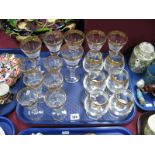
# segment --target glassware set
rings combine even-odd
[[[41,42],[39,38],[34,37],[24,40],[21,44],[21,50],[29,57],[22,60],[21,68],[24,74],[23,81],[26,87],[20,90],[17,95],[17,100],[21,106],[26,107],[31,120],[38,121],[42,119],[45,112],[43,108],[42,110],[38,105],[43,103],[52,110],[51,116],[54,120],[63,121],[67,116],[67,111],[64,107],[68,97],[63,89],[64,82],[64,78],[67,83],[74,83],[78,82],[80,78],[76,71],[84,54],[84,50],[82,46],[85,37],[83,32],[79,30],[69,30],[63,34],[59,31],[47,32],[42,36],[42,40],[50,51],[50,55],[43,62],[45,72],[41,70],[40,59]],[[106,35],[103,31],[97,30],[91,30],[86,35],[86,39],[90,50],[86,54],[83,60],[83,67],[86,72],[85,76],[83,80],[83,85],[86,97],[83,105],[87,115],[90,119],[96,120],[101,119],[104,115],[108,114],[116,119],[121,119],[128,115],[134,107],[132,93],[128,90],[129,82],[129,77],[128,72],[124,69],[125,65],[124,57],[120,51],[127,42],[128,39],[125,33],[118,31],[113,31]],[[109,50],[109,54],[104,61],[100,51],[106,42],[108,40]],[[67,70],[64,77],[61,72],[61,69],[64,64],[63,61],[65,62]],[[62,46],[64,39],[65,44]]]

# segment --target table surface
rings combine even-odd
[[[5,32],[0,31],[0,48],[19,48],[19,44],[15,39],[11,38],[4,33]],[[22,130],[28,128],[33,126],[31,126],[27,125],[22,122],[17,118],[15,110],[13,111],[7,116],[14,124],[16,129],[16,133],[20,132]],[[121,125],[129,129],[133,134],[137,134],[137,120],[138,118],[141,114],[141,112],[137,111],[136,115],[132,121],[128,124],[124,125]],[[45,46],[44,49],[46,49]]]

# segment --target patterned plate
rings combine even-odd
[[[0,57],[0,82],[6,82],[9,86],[13,86],[16,82],[19,77],[20,77],[21,73],[20,64],[21,62],[19,58],[18,58],[13,54],[1,54]]]

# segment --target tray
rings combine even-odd
[[[84,71],[82,67],[82,64],[79,65],[81,66],[77,71],[81,78],[80,77],[80,81],[74,84],[69,84],[65,82],[64,87],[64,89],[67,95],[67,101],[65,105],[65,107],[67,110],[69,115],[68,116],[65,121],[60,122],[52,120],[50,116],[49,118],[49,115],[51,111],[44,103],[41,103],[38,105],[44,107],[46,114],[43,119],[43,120],[38,122],[34,122],[28,119],[28,118],[26,115],[26,109],[17,104],[16,112],[19,119],[28,124],[37,124],[56,125],[80,125],[86,125],[91,124],[89,125],[95,124],[93,125],[104,124],[109,124],[114,125],[119,124],[119,125],[128,123],[134,118],[136,111],[135,105],[133,111],[124,119],[120,121],[112,120],[107,116],[104,116],[101,120],[95,121],[91,120],[87,117],[83,107],[82,101],[83,89],[82,85],[84,76]],[[24,56],[23,52],[20,51],[20,49],[5,49],[6,52],[17,53],[18,56]],[[71,122],[70,117],[71,117],[77,114],[78,113],[80,117],[80,119],[78,120],[72,120]],[[49,52],[41,52],[41,58],[44,58],[48,56],[49,54]],[[66,69],[65,64],[62,70],[62,71],[63,76]],[[19,82],[19,87],[21,87],[23,86],[22,79],[20,83]],[[107,54],[104,52],[105,53],[104,56]],[[75,94],[76,91],[76,96]]]
[[[13,123],[8,119],[4,117],[1,117],[0,115],[0,128],[1,126],[4,131],[6,135],[14,135],[15,133],[15,129]]]
[[[134,97],[135,103],[139,109],[143,110],[144,111],[155,111],[155,106],[151,107],[147,107],[140,104],[137,98],[136,93],[136,89],[137,85],[136,87],[136,82],[143,77],[145,73],[137,74],[133,72],[129,69],[128,72],[129,70],[129,74],[131,78],[130,77],[131,81],[131,87]],[[148,103],[153,103],[154,100],[155,102],[155,97],[153,97],[153,96],[149,94],[144,94],[143,92],[143,95],[146,101],[150,102]]]
[[[131,135],[132,133],[127,129],[123,127],[93,127],[89,128],[29,128],[20,132],[19,134],[22,135],[31,135],[33,133],[35,134],[39,132],[45,135],[85,135],[89,133],[89,134],[104,135]]]
[[[137,127],[138,135],[144,135],[144,129],[146,125],[148,119],[150,115],[155,114],[155,112],[146,112],[142,114],[138,119],[137,123]]]

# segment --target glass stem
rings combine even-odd
[[[37,69],[40,70],[41,70],[40,61],[40,57],[36,57],[38,58],[35,58],[37,65]]]
[[[72,67],[68,66],[69,74],[70,77],[72,78],[76,77],[76,73],[75,70],[76,72],[76,67]]]

